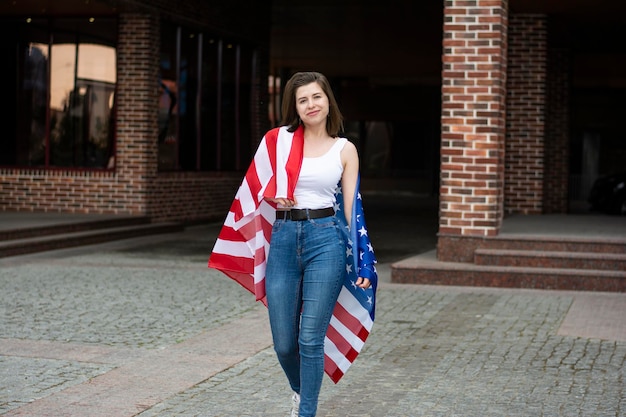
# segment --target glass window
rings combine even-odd
[[[11,134],[2,138],[4,151],[0,162],[4,165],[55,167],[101,168],[112,167],[114,152],[114,132],[112,128],[116,79],[116,49],[115,45],[116,23],[114,19],[90,20],[77,18],[52,21],[44,19],[3,22],[2,48],[6,51],[12,49],[15,53],[2,55],[11,60],[11,68],[15,68],[14,87],[16,107],[8,115],[5,124]]]
[[[178,169],[178,103],[179,99],[178,82],[177,54],[180,34],[178,28],[172,25],[162,24],[161,43],[160,72],[159,89],[160,87],[158,124],[159,129],[158,140],[159,149],[158,158],[158,166],[160,170],[171,170]]]
[[[180,140],[179,150],[180,154],[179,158],[180,168],[184,170],[196,170],[199,164],[198,157],[199,154],[198,149],[200,143],[199,136],[200,130],[197,124],[199,111],[198,112],[199,64],[201,58],[199,47],[199,33],[188,31],[183,29],[181,33],[180,54],[179,94],[180,98],[179,104]]]
[[[200,166],[202,170],[217,170],[219,162],[219,155],[216,151],[218,144],[218,126],[217,122],[218,118],[217,112],[218,106],[218,70],[220,49],[218,47],[218,39],[214,36],[204,36],[202,44],[202,51],[201,82],[202,86],[201,93],[201,101],[200,108],[201,120],[200,124],[201,128],[201,157]]]
[[[161,53],[159,113],[159,170],[241,170],[247,168],[251,160],[253,148],[259,139],[251,137],[253,119],[252,104],[255,48],[211,34],[203,33],[181,27],[163,20],[161,27]]]
[[[46,165],[46,150],[47,102],[49,87],[49,47],[50,35],[46,20],[33,20],[27,24],[21,21],[4,21],[0,26],[1,39],[0,44],[3,58],[7,60],[6,66],[12,73],[4,79],[8,85],[8,91],[16,105],[5,108],[3,115],[4,119],[2,124],[5,129],[4,134],[0,136],[0,143],[2,147],[0,154],[0,164],[5,165],[14,165],[35,166]]]
[[[237,165],[236,162],[239,148],[236,135],[236,101],[237,97],[236,93],[237,81],[237,46],[232,42],[226,41],[222,41],[221,97],[220,122],[221,126],[219,138],[221,144],[220,148],[221,170],[235,170]]]
[[[252,125],[246,121],[251,121],[253,117],[252,106],[253,100],[252,96],[253,92],[255,62],[256,56],[254,50],[250,47],[245,45],[241,45],[239,54],[238,65],[239,71],[238,78],[239,82],[238,89],[238,108],[236,124],[237,130],[237,141],[239,145],[239,149],[236,170],[246,169],[253,155],[258,140],[249,140],[252,136]]]

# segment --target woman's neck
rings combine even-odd
[[[314,141],[327,139],[331,136],[327,132],[325,124],[318,124],[320,125],[309,126],[305,126],[304,136],[305,140],[309,140]]]

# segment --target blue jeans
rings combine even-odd
[[[270,323],[275,351],[292,389],[301,395],[299,415],[303,417],[312,417],[316,414],[318,399],[324,373],[324,339],[343,281],[346,265],[346,235],[336,216],[299,221],[275,220],[267,263],[265,284]]]

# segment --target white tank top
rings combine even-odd
[[[338,138],[331,148],[323,156],[310,158],[304,157],[302,163],[299,177],[294,192],[294,194],[297,204],[294,208],[301,209],[317,209],[331,207],[335,206],[335,193],[343,172],[343,166],[340,154],[347,141],[347,138]]]

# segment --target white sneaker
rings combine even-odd
[[[299,415],[300,396],[299,394],[294,392],[293,396],[292,397],[292,408],[291,412],[290,417],[298,417]]]

